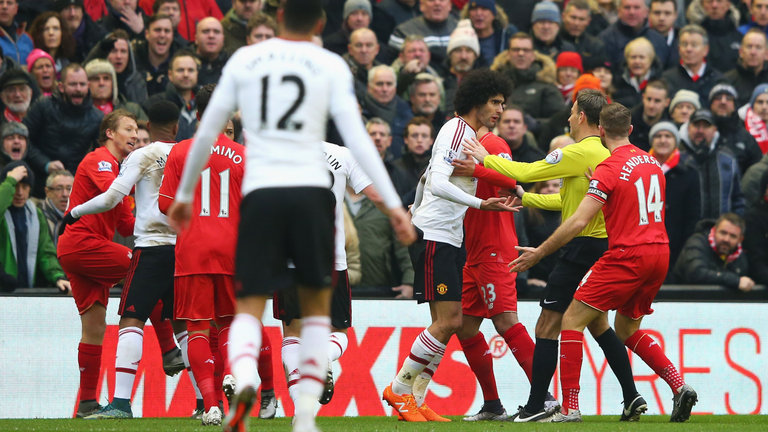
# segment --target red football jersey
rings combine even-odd
[[[665,177],[656,159],[633,145],[624,145],[614,150],[610,156],[597,166],[586,195],[605,204],[603,209],[610,248],[637,246],[647,244],[668,244],[668,238],[664,222],[665,188]]]
[[[64,233],[59,239],[57,252],[59,256],[91,248],[91,241],[112,241],[116,229],[124,236],[132,235],[135,219],[131,211],[131,199],[127,195],[121,203],[111,210],[103,213],[83,216],[76,222],[68,227]],[[119,163],[106,147],[100,147],[85,156],[78,166],[75,176],[67,212],[76,206],[85,202],[99,195],[107,190],[119,173]]]
[[[200,274],[234,274],[234,261],[239,219],[239,209],[242,197],[241,185],[243,180],[245,159],[244,147],[221,134],[211,150],[211,156],[200,176],[200,180],[196,187],[192,208],[192,216],[189,227],[177,236],[176,248],[175,275],[180,276]],[[174,146],[168,157],[160,190],[160,195],[173,199],[177,190],[184,164],[192,142],[192,139],[182,141]]]
[[[467,253],[466,265],[472,265],[484,262],[497,262],[508,263],[519,255],[515,248],[518,244],[514,220],[514,213],[490,211],[469,208],[464,219],[465,234],[465,245]],[[477,164],[474,175],[478,180],[476,196],[482,199],[499,196],[499,189],[504,188],[515,189],[516,181],[497,172]],[[497,155],[511,159],[510,150],[505,140],[491,133],[487,133],[479,140],[490,154]]]

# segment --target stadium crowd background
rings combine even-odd
[[[651,0],[573,0],[560,2],[523,0],[325,0],[327,23],[320,38],[324,47],[344,57],[355,78],[355,91],[367,128],[405,205],[412,203],[418,179],[430,160],[433,139],[444,122],[452,117],[453,96],[462,77],[473,68],[489,67],[509,75],[515,86],[496,131],[508,143],[512,159],[530,163],[571,142],[567,120],[574,95],[583,88],[601,88],[609,98],[632,109],[634,129],[630,141],[659,158],[667,178],[666,215],[672,253],[668,282],[718,285],[747,292],[756,284],[768,284],[768,201],[768,126],[768,0]],[[196,126],[195,89],[217,81],[229,56],[239,47],[275,36],[276,0],[0,0],[0,110],[0,168],[0,263],[0,285],[5,292],[35,286],[55,286],[65,277],[55,258],[57,233],[79,161],[95,146],[100,121],[106,113],[124,107],[146,121],[144,110],[153,100],[168,99],[181,108],[178,141],[192,137]],[[414,272],[406,248],[396,242],[387,219],[367,198],[347,193],[347,257],[354,296],[411,298]],[[560,223],[559,212],[527,209],[516,216],[520,245],[539,245]],[[553,262],[547,259],[517,279],[521,294],[543,288]],[[16,181],[31,184],[31,199],[40,209],[38,222],[26,220],[16,208],[25,208],[28,197],[14,197]],[[721,237],[713,227],[715,218],[729,213],[732,238]],[[559,181],[523,185],[527,191],[558,193]],[[32,169],[26,180],[10,178],[20,159]],[[333,124],[328,125],[328,141],[342,144]],[[241,143],[241,129],[236,118],[230,132]],[[145,124],[136,147],[150,143]],[[131,238],[120,238],[130,247]]]

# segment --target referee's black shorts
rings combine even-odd
[[[582,279],[592,266],[608,248],[608,238],[576,237],[563,247],[560,251],[560,255],[548,279],[540,305],[544,309],[564,313],[570,304],[574,294]]]
[[[287,288],[295,283],[307,287],[325,288],[331,286],[334,257],[334,209],[332,192],[328,189],[317,187],[259,188],[247,194],[242,200],[236,256],[236,297],[256,295],[270,295],[276,290]],[[288,272],[287,264],[290,259],[295,265],[295,277]]]

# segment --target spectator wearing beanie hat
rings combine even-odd
[[[557,75],[557,86],[562,95],[566,106],[570,106],[572,102],[574,85],[576,81],[583,72],[582,59],[580,55],[576,52],[564,51],[559,54],[556,61]]]
[[[693,234],[700,212],[700,203],[699,176],[690,162],[690,156],[679,151],[679,129],[674,123],[667,121],[662,121],[655,124],[650,131],[651,148],[649,152],[660,163],[666,179],[665,223],[669,235],[670,247],[670,267],[674,265],[687,238]]]
[[[340,55],[342,55],[347,52],[347,48],[350,42],[350,36],[352,32],[360,28],[370,28],[373,18],[373,14],[371,4],[369,0],[345,0],[343,10],[343,20],[341,28],[337,31],[330,34],[323,38],[323,47]]]
[[[31,51],[26,60],[28,70],[34,77],[38,87],[44,96],[50,96],[53,92],[56,86],[57,80],[55,68],[55,62],[51,55],[40,49],[35,49]]]
[[[443,85],[445,91],[444,104],[445,112],[453,114],[455,94],[459,83],[463,76],[475,68],[479,67],[481,48],[476,34],[469,19],[462,19],[457,26],[451,36],[448,47],[448,56],[449,72],[444,76]]]
[[[569,51],[575,52],[576,49],[574,45],[564,40],[559,36],[561,21],[560,11],[557,5],[552,1],[546,0],[537,4],[534,8],[531,18],[532,27],[531,32],[534,38],[534,49],[538,52],[548,56],[554,60],[560,52]]]
[[[736,109],[735,102],[738,96],[734,87],[729,84],[721,83],[714,86],[709,94],[709,108],[713,115],[717,129],[720,134],[719,146],[727,148],[736,156],[742,174],[753,164],[759,161],[763,154],[752,135],[747,131],[744,122],[740,119]]]
[[[13,68],[0,75],[0,101],[2,101],[2,116],[0,116],[0,123],[11,121],[22,121],[33,102],[40,96],[40,92],[33,77],[23,70],[19,68]]]
[[[701,105],[699,97],[697,93],[689,90],[682,89],[677,91],[671,101],[669,108],[670,117],[678,127],[689,121],[691,115],[697,110],[701,108]]]
[[[29,149],[28,142],[29,133],[27,127],[22,123],[13,121],[4,123],[0,128],[0,163],[3,167],[10,162],[24,160]]]
[[[768,84],[760,84],[754,90],[747,104],[738,109],[739,117],[744,121],[745,127],[749,133],[753,136],[760,147],[763,154],[768,154]]]
[[[516,26],[509,23],[509,19],[507,15],[501,7],[496,5],[494,0],[471,0],[465,5],[460,14],[460,18],[470,20],[478,39],[480,48],[480,55],[476,65],[478,67],[489,67],[492,63],[495,56],[507,49],[509,38],[518,31]]]
[[[133,114],[139,120],[149,120],[141,106],[136,103],[128,101],[124,95],[119,94],[117,78],[115,70],[109,61],[101,59],[94,59],[84,66],[88,78],[90,91],[94,106],[106,115],[115,110],[120,109],[126,110]]]
[[[34,176],[30,168],[24,162],[14,161],[5,166],[0,173],[0,257],[3,290],[12,290],[17,287],[56,286],[61,292],[69,292],[71,287],[56,257],[56,249],[51,238],[46,218],[30,199],[30,191],[34,184]],[[9,281],[12,286],[8,288]]]

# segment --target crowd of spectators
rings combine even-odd
[[[416,186],[430,159],[432,143],[442,124],[453,116],[453,98],[459,82],[469,70],[486,67],[503,72],[515,83],[495,133],[506,141],[513,159],[529,163],[570,142],[567,119],[577,91],[594,87],[632,110],[632,142],[657,157],[667,178],[666,222],[671,244],[669,282],[721,285],[745,291],[767,282],[768,168],[768,0],[326,0],[326,25],[317,41],[344,58],[354,77],[356,95],[369,132],[405,205],[413,202]],[[226,62],[236,49],[276,36],[276,0],[0,0],[0,169],[13,163],[26,167],[4,170],[0,179],[0,201],[4,201],[0,248],[0,282],[3,290],[35,285],[61,285],[62,275],[49,258],[79,162],[94,146],[102,116],[122,107],[144,121],[146,107],[157,99],[169,100],[180,108],[178,141],[193,136],[197,123],[195,93],[200,86],[217,81]],[[361,278],[353,293],[367,296],[410,297],[413,274],[407,251],[396,242],[386,219],[365,197],[349,193],[346,202],[359,239]],[[527,209],[517,217],[520,240],[535,246],[559,224],[558,212]],[[546,284],[547,261],[520,277],[521,288]],[[556,182],[523,185],[526,190],[557,194]],[[328,140],[341,143],[333,123],[328,125]],[[36,214],[23,197],[24,189],[40,209]],[[236,119],[232,128],[240,142],[243,138]]]

